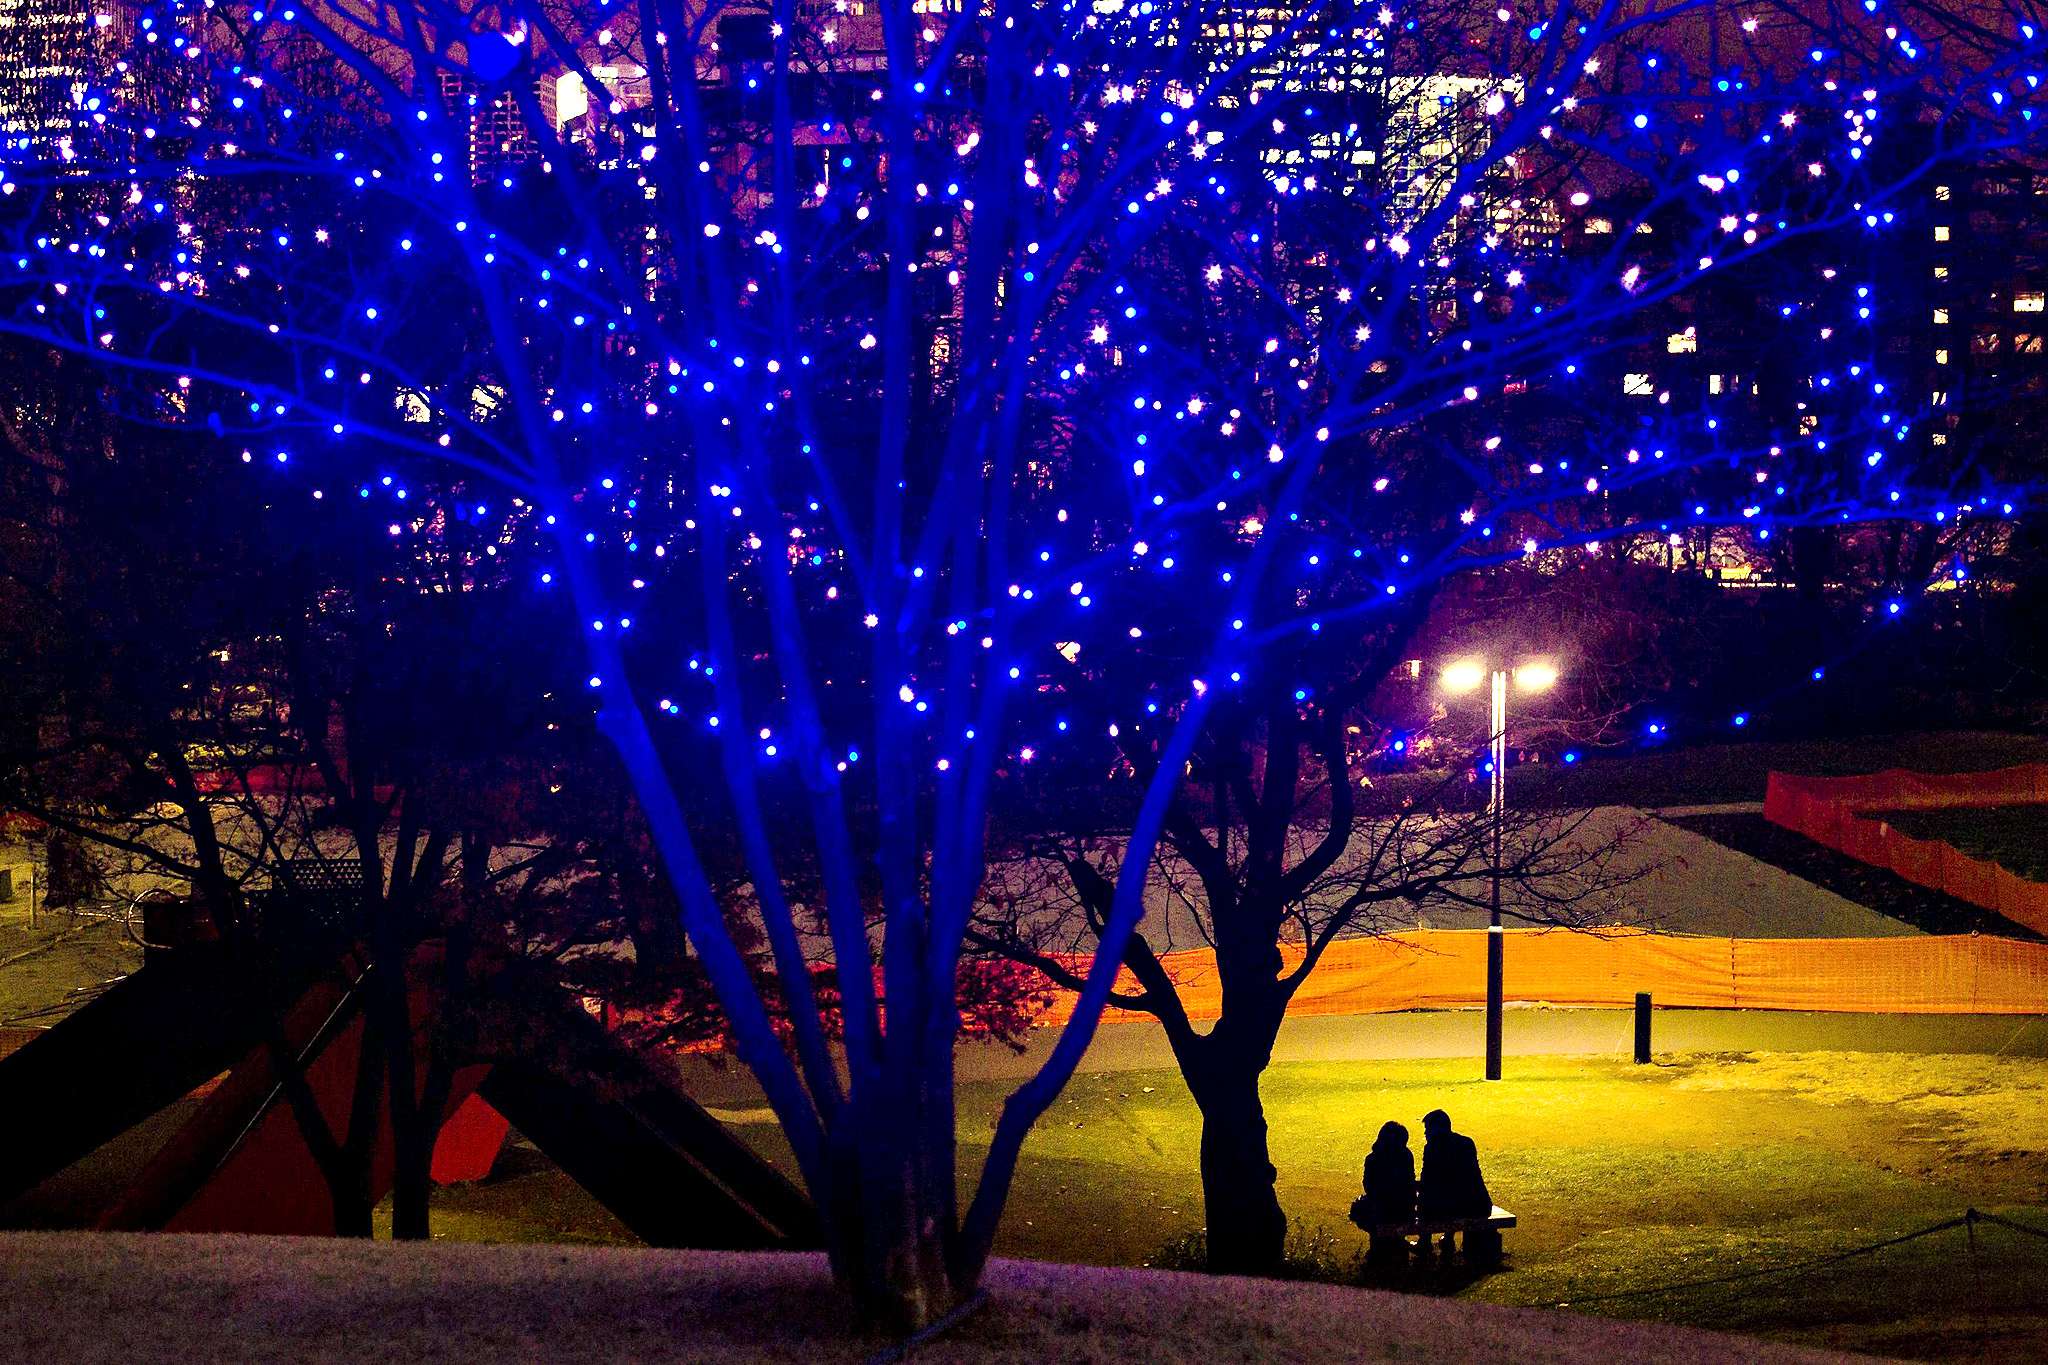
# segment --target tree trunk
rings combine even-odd
[[[1200,1171],[1204,1194],[1208,1267],[1211,1273],[1272,1276],[1281,1270],[1287,1222],[1275,1190],[1276,1171],[1268,1153],[1267,1126],[1258,1085],[1264,1062],[1235,1056],[1202,1062],[1185,1070],[1202,1116]]]
[[[1816,620],[1824,609],[1827,581],[1835,567],[1836,537],[1831,527],[1794,527],[1790,533],[1791,567],[1800,601]]]
[[[330,1176],[328,1181],[330,1197],[333,1205],[336,1236],[368,1239],[374,1236],[372,1223],[373,1205],[369,1197],[369,1173],[366,1168],[337,1178]]]
[[[325,1169],[338,1235],[372,1237],[371,1217],[374,1206],[371,1190],[376,1143],[385,1110],[381,1098],[385,1082],[385,1054],[374,1009],[366,1004],[361,1038],[358,1047],[357,1072],[344,1131],[330,1171]]]
[[[908,1334],[932,1325],[961,1301],[947,1267],[947,1231],[932,1216],[912,1171],[887,1172],[888,1182],[875,1181],[862,1191],[868,1215],[858,1226],[857,1266],[850,1288],[864,1320],[893,1334]]]
[[[415,1098],[392,1090],[389,1106],[394,1147],[392,1240],[429,1240],[433,1159],[451,1097],[454,1066],[448,1054],[449,1012],[458,1008],[466,982],[471,946],[469,914],[480,909],[485,899],[490,845],[475,833],[464,833],[461,844],[461,895],[456,910],[446,919],[438,1000],[429,1000],[422,1023],[428,1034],[427,1063]],[[410,985],[404,985],[393,1004],[407,1013],[397,1021],[410,1033]]]
[[[956,1212],[951,1194],[955,1173],[921,1149],[922,1113],[931,1097],[898,1095],[893,1103],[871,1094],[856,1098],[841,1117],[842,1132],[831,1135],[833,1188],[827,1211],[827,1239],[836,1280],[851,1297],[864,1324],[894,1335],[907,1335],[929,1326],[957,1306],[973,1286],[958,1286],[949,1266]]]
[[[392,1234],[393,1240],[429,1240],[432,1163],[452,1092],[453,1068],[438,1044],[431,1051],[421,1095],[414,1106],[394,1106],[392,1127],[394,1147],[393,1219]]]
[[[432,1142],[422,1143],[416,1138],[401,1139],[394,1126],[393,1211],[391,1235],[394,1240],[425,1240],[429,1239]]]

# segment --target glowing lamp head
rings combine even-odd
[[[1453,693],[1467,693],[1477,690],[1484,682],[1488,672],[1483,661],[1473,658],[1456,660],[1441,671],[1441,682],[1445,689]]]
[[[1518,690],[1531,693],[1545,692],[1556,684],[1560,676],[1557,668],[1547,660],[1538,660],[1517,667],[1513,673],[1513,680]]]

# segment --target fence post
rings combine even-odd
[[[1651,1019],[1652,999],[1650,993],[1640,992],[1635,995],[1634,1016],[1634,1060],[1636,1064],[1648,1064],[1651,1056]]]

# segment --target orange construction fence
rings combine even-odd
[[[1981,906],[2040,933],[2048,934],[2048,884],[2030,881],[1993,862],[1972,857],[1944,841],[1914,838],[1862,813],[1874,810],[1944,809],[2048,803],[2048,765],[2028,764],[1993,771],[1957,774],[1925,774],[1896,769],[1854,777],[1807,777],[1770,772],[1764,812],[1767,819],[1866,864],[1889,870],[1914,883]]]
[[[1626,1007],[1644,990],[1666,1006],[1895,1013],[2048,1014],[2048,944],[1974,935],[1841,939],[1739,939],[1674,935],[1622,929],[1594,931],[1504,930],[1504,996],[1509,1001],[1569,1006]],[[1486,930],[1420,930],[1333,942],[1292,1001],[1289,1014],[1357,1014],[1484,1003]],[[1220,1015],[1221,995],[1212,952],[1194,950],[1161,954],[1192,1020],[1208,1023]],[[1074,995],[1061,991],[1039,1023],[1062,1024],[1071,1014]],[[1302,959],[1299,945],[1282,949],[1288,970]],[[1112,1009],[1106,1019],[1129,1020],[1143,1016]],[[1126,976],[1119,989],[1135,993],[1137,985]]]

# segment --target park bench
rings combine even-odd
[[[1418,1219],[1411,1223],[1390,1225],[1375,1229],[1377,1233],[1392,1235],[1440,1236],[1452,1233],[1465,1233],[1488,1227],[1498,1230],[1512,1229],[1517,1226],[1516,1215],[1495,1204],[1486,1218],[1476,1216],[1452,1219]]]
[[[1503,1231],[1517,1226],[1516,1215],[1497,1205],[1493,1205],[1490,1214],[1484,1217],[1474,1216],[1459,1218],[1414,1219],[1406,1222],[1374,1225],[1368,1229],[1375,1238],[1418,1238],[1420,1249],[1428,1249],[1429,1239],[1455,1233],[1463,1236],[1483,1228]]]

